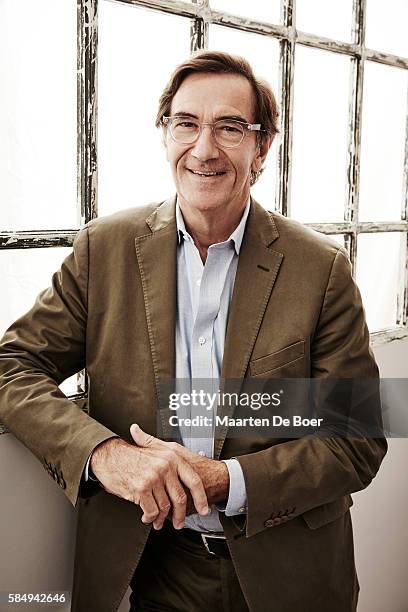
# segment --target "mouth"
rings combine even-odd
[[[226,174],[226,172],[222,171],[202,171],[194,170],[187,168],[188,171],[196,176],[198,176],[204,178],[213,178],[218,176],[222,176]]]

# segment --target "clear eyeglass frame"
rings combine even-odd
[[[211,130],[217,144],[223,148],[236,148],[241,144],[248,132],[264,132],[261,128],[261,124],[253,124],[239,121],[234,119],[228,120],[223,119],[212,123],[208,123],[200,122],[189,117],[177,116],[172,117],[168,116],[162,116],[162,125],[169,127],[171,136],[174,141],[179,144],[194,144],[199,138],[202,132],[203,127],[208,126]],[[177,119],[185,119],[194,122],[199,126],[199,130],[193,139],[181,140],[175,137],[173,129],[173,121]],[[217,136],[216,126],[227,122],[237,126],[241,131],[241,138],[238,143],[230,144],[220,143]]]

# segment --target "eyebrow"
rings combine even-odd
[[[248,121],[243,117],[239,115],[223,115],[218,117],[217,118],[216,116],[215,121],[226,120],[234,120],[249,124],[252,123]],[[171,116],[178,117],[180,116],[185,117],[190,117],[199,120],[199,117],[191,113],[182,111],[177,111]]]

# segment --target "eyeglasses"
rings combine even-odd
[[[162,124],[169,127],[170,133],[175,142],[182,144],[194,144],[198,139],[204,126],[210,127],[218,145],[224,148],[233,148],[239,146],[248,132],[257,131],[261,131],[261,124],[252,124],[243,122],[236,120],[220,120],[213,123],[201,123],[193,118],[189,117],[177,116],[173,117],[163,116],[162,120]]]

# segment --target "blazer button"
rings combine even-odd
[[[264,522],[264,526],[268,528],[274,526],[274,520],[276,519],[269,519]]]

